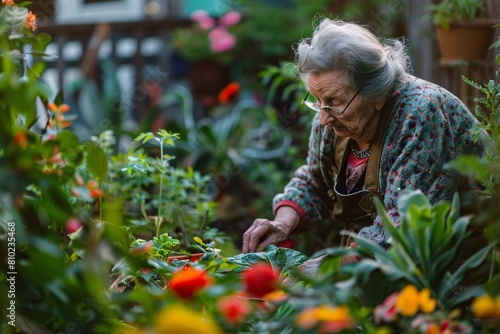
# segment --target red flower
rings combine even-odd
[[[92,198],[98,198],[103,196],[104,195],[104,191],[100,189],[97,181],[93,180],[89,180],[86,184],[86,188],[88,189],[89,193]]]
[[[247,299],[242,296],[238,295],[230,295],[221,298],[217,303],[218,308],[228,323],[235,324],[241,323],[250,312],[251,312],[252,308],[250,303]]]
[[[17,132],[14,136],[14,142],[15,144],[23,149],[26,149],[28,142],[26,135],[24,132]]]
[[[207,286],[210,282],[210,278],[205,271],[201,271],[188,266],[187,266],[175,273],[170,281],[167,286],[171,290],[177,295],[181,298],[186,299],[190,299],[200,290]]]
[[[279,274],[274,270],[270,264],[266,263],[258,263],[260,264],[255,264],[250,267],[243,272],[243,277],[246,289],[247,292],[251,295],[258,298],[262,298],[263,296],[276,290]]]
[[[240,90],[240,85],[236,82],[232,82],[220,91],[218,98],[220,103],[223,104],[229,103],[235,99]]]
[[[286,248],[290,248],[290,249],[294,247],[295,245],[295,241],[292,239],[286,239],[275,245],[278,247]]]
[[[67,234],[71,234],[77,231],[82,225],[81,223],[77,218],[73,217],[74,218],[70,218],[66,223],[66,228]]]

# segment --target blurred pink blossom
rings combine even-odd
[[[236,11],[231,11],[222,16],[219,21],[222,26],[231,26],[236,24],[240,22],[242,17],[241,13],[240,13]]]
[[[211,50],[216,53],[221,52],[227,51],[234,47],[236,43],[236,38],[223,27],[216,27],[209,33],[209,37],[211,44]]]
[[[215,20],[204,10],[197,10],[192,13],[190,17],[193,21],[197,22],[202,29],[207,30],[212,29],[215,25]]]

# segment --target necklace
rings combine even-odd
[[[358,150],[354,145],[351,145],[351,151],[354,156],[359,159],[364,159],[370,156],[371,150],[371,145],[366,148],[362,150]]]

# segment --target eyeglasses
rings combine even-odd
[[[302,103],[304,104],[313,110],[318,112],[322,109],[326,111],[327,112],[331,112],[334,114],[343,114],[356,97],[361,91],[363,87],[361,87],[356,93],[342,110],[336,107],[332,106],[321,106],[316,102],[307,101],[308,95],[309,97],[309,93],[308,91]]]

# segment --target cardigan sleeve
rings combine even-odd
[[[324,169],[325,158],[322,151],[327,147],[333,147],[333,138],[326,137],[324,127],[320,124],[318,115],[316,115],[313,120],[309,141],[307,162],[296,170],[293,177],[285,187],[283,192],[275,196],[273,200],[273,207],[274,213],[280,207],[285,205],[290,206],[298,212],[300,217],[300,225],[308,224],[315,224],[328,215],[329,215],[333,208],[333,204],[328,195],[329,186],[325,182],[323,175]]]
[[[396,227],[401,223],[397,208],[398,197],[406,190],[413,190],[420,189],[433,205],[442,200],[451,201],[453,195],[458,189],[459,173],[443,168],[445,164],[463,153],[480,155],[484,151],[483,142],[474,142],[470,130],[478,121],[459,99],[447,91],[438,86],[429,83],[420,85],[421,92],[401,97],[395,108],[394,118],[389,127],[385,139],[381,161],[380,183],[383,194],[385,206]],[[388,235],[382,224],[382,220],[379,215],[372,225],[360,230],[359,235],[373,240],[381,244],[388,244]]]

